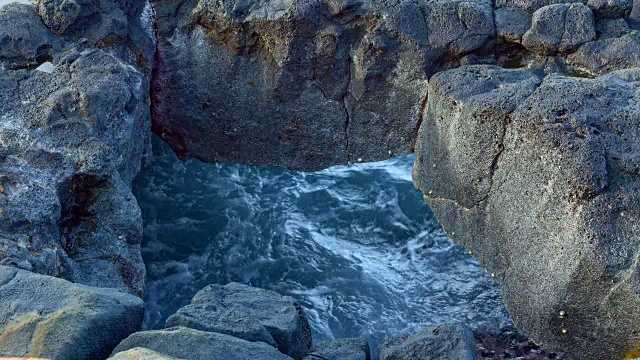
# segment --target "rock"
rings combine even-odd
[[[132,334],[118,345],[113,352],[114,355],[118,353],[139,347],[147,348],[161,354],[183,359],[196,360],[207,360],[214,359],[237,360],[257,359],[264,360],[286,360],[291,358],[280,353],[273,347],[261,342],[251,342],[228,335],[210,332],[206,332],[183,327],[177,327],[163,330],[144,331]]]
[[[454,66],[460,59],[473,52],[492,54],[490,43],[495,33],[491,1],[439,2],[336,1],[327,0],[260,2],[215,1],[205,0],[185,2],[173,1],[152,1],[157,14],[159,39],[157,69],[154,86],[154,131],[170,144],[181,157],[195,157],[208,162],[232,161],[260,165],[278,165],[296,169],[315,170],[359,159],[374,161],[410,152],[425,98],[427,77],[441,68]]]
[[[599,18],[613,19],[620,18],[628,18],[632,10],[633,4],[633,0],[587,0],[587,6],[592,9],[595,15]]]
[[[81,6],[74,0],[38,0],[38,7],[39,13],[47,27],[48,27],[58,33],[63,33],[70,25],[74,23],[81,11]]]
[[[455,241],[469,249],[501,285],[506,307],[513,321],[533,339],[553,348],[566,349],[578,359],[621,358],[638,345],[640,331],[640,286],[637,267],[640,239],[636,224],[640,216],[639,142],[640,136],[640,104],[637,100],[640,69],[631,69],[592,79],[550,75],[540,81],[528,70],[503,70],[493,67],[465,67],[436,74],[431,80],[429,103],[416,148],[414,179],[445,230]]]
[[[604,39],[620,37],[630,33],[631,29],[629,27],[627,23],[624,19],[601,19],[596,24],[596,31],[598,35],[598,39]]]
[[[338,339],[314,345],[309,354],[303,360],[371,360],[371,358],[369,346],[365,340],[354,338],[347,338],[345,339]]]
[[[136,347],[129,350],[124,351],[116,353],[114,356],[110,357],[110,359],[117,360],[178,360],[177,358],[169,356],[164,355],[148,349],[140,347]]]
[[[208,306],[214,308],[225,308],[234,313],[241,314],[265,327],[275,341],[279,351],[296,359],[302,359],[308,352],[311,347],[311,335],[310,328],[302,309],[293,298],[281,295],[275,292],[236,283],[231,283],[226,285],[209,285],[198,292],[194,297],[191,304],[202,309]],[[250,334],[248,330],[256,332],[254,324],[244,320],[235,331],[244,334]],[[232,315],[226,315],[225,321],[230,320]],[[248,324],[252,325],[246,329],[242,328]],[[259,333],[260,338],[265,336]]]
[[[56,38],[54,34],[47,30],[41,22],[34,6],[14,3],[4,6],[0,8],[0,62],[5,62],[5,67],[9,69],[15,70],[27,68],[35,68],[41,63],[49,59],[54,48],[59,49],[61,45],[61,41]]]
[[[567,62],[572,65],[586,69],[595,74],[601,75],[612,71],[640,66],[640,32],[636,31],[632,31],[620,37],[608,38],[587,43],[583,45],[576,51],[567,57]]]
[[[416,334],[404,337],[392,338],[387,338],[380,347],[379,360],[403,360],[407,359],[418,360],[476,360],[476,355],[475,342],[473,334],[469,328],[461,324],[446,324],[428,328]]]
[[[151,59],[154,48],[142,11],[143,2],[119,0],[38,0],[33,5],[11,4],[0,7],[0,162],[0,265],[7,265],[92,286],[121,288],[137,294],[142,294],[145,275],[139,245],[142,234],[140,210],[131,192],[131,182],[150,150],[149,78],[151,71]],[[97,25],[119,14],[125,14],[127,25],[117,27],[120,37],[94,38],[104,50],[96,50],[88,40]],[[98,18],[96,11],[105,15]]]
[[[0,210],[0,265],[8,265],[93,286],[122,288],[140,294],[144,285],[144,267],[140,254],[142,228],[140,210],[131,192],[131,181],[139,170],[149,142],[149,111],[144,76],[139,71],[104,51],[71,49],[58,54],[52,73],[28,70],[0,71],[0,141],[3,145],[0,151]]]
[[[587,6],[577,3],[572,4],[557,4],[545,6],[539,9],[534,12],[530,29],[526,32],[522,38],[522,44],[528,49],[537,53],[551,55],[557,52],[564,53],[572,51],[582,44],[595,39],[595,28],[593,14],[591,10]]]
[[[37,357],[55,360],[76,359],[91,359],[106,358],[119,341],[141,328],[144,306],[140,298],[113,289],[97,288],[71,283],[61,279],[37,274],[0,265],[0,298],[3,304],[0,308],[0,356]]]
[[[237,337],[251,342],[260,341],[276,347],[276,343],[266,328],[259,323],[259,321],[240,312],[229,310],[217,304],[193,304],[180,308],[177,313],[168,318],[165,325],[166,328],[181,326],[187,327],[198,330],[221,333]]]
[[[495,19],[497,36],[500,38],[510,42],[521,43],[522,37],[531,25],[531,14],[523,10],[511,7],[506,7],[495,10]]]

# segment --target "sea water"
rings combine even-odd
[[[153,160],[136,179],[134,189],[141,205],[144,223],[143,256],[147,269],[145,329],[162,328],[168,316],[189,302],[195,293],[210,283],[224,284],[234,281],[272,290],[296,298],[304,308],[312,329],[314,342],[346,337],[363,337],[375,349],[384,337],[415,332],[426,326],[455,321],[467,323],[473,328],[496,329],[508,322],[498,287],[470,255],[446,236],[418,190],[413,187],[411,175],[414,156],[397,157],[381,162],[337,166],[317,172],[307,173],[271,167],[256,167],[234,164],[206,164],[195,160],[181,162],[165,143],[155,138]]]

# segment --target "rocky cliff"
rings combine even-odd
[[[144,288],[144,269],[139,250],[142,229],[139,208],[131,193],[131,183],[148,153],[151,128],[181,156],[213,162],[230,161],[313,170],[341,163],[378,160],[417,151],[414,179],[452,239],[469,248],[503,286],[506,304],[514,321],[535,339],[570,350],[580,359],[620,358],[640,344],[637,215],[640,58],[640,5],[630,0],[503,0],[425,1],[403,0],[154,0],[150,2],[118,0],[37,0],[30,4],[0,5],[0,263],[43,275],[36,281],[55,282],[54,276],[91,287],[92,296],[108,296],[101,288],[116,288],[139,296]],[[0,339],[20,328],[29,334],[56,321],[55,308],[31,305],[46,312],[33,319],[25,307],[0,318]],[[198,329],[179,329],[164,335],[177,339]],[[12,349],[0,343],[0,354],[16,355]],[[0,291],[11,284],[15,274],[0,282]],[[113,336],[121,338],[136,329],[129,327]],[[217,336],[194,334],[208,341],[220,341]],[[135,315],[135,305],[125,311]]]

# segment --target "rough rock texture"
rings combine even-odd
[[[28,356],[55,360],[82,359],[93,360],[107,357],[112,349],[121,340],[139,329],[142,320],[144,308],[142,300],[135,296],[112,289],[97,288],[74,284],[64,280],[37,274],[9,267],[0,266],[0,297],[2,305],[0,309],[0,356]]]
[[[241,312],[230,310],[218,304],[192,304],[181,308],[173,315],[167,319],[165,327],[171,327],[182,326],[204,331],[215,332],[234,336],[249,341],[260,341],[276,347],[276,343],[267,329],[257,320]]]
[[[565,53],[575,49],[580,45],[594,39],[596,35],[595,32],[595,25],[592,11],[585,5],[578,3],[572,4],[559,4],[549,5],[536,10],[533,14],[530,29],[526,32],[522,38],[522,44],[528,49],[543,54]]]
[[[403,337],[386,339],[380,348],[379,360],[404,360],[408,359],[417,360],[476,360],[475,340],[472,331],[464,325],[460,324],[444,324],[439,326],[428,328],[416,334]]]
[[[365,340],[354,338],[346,338],[344,339],[338,339],[314,345],[311,350],[303,360],[371,360],[370,349],[368,344]]]
[[[249,318],[265,327],[275,342],[279,351],[296,359],[302,359],[308,352],[311,347],[311,332],[307,321],[301,308],[293,298],[281,295],[275,292],[236,283],[232,283],[225,285],[211,285],[204,288],[197,293],[192,300],[192,308],[197,307],[225,308],[234,313],[244,315],[243,318]],[[236,331],[246,336],[248,332],[244,328],[247,323],[243,320]],[[254,331],[255,325],[251,324],[250,330]]]
[[[529,70],[503,70],[496,67],[472,66],[440,73],[430,80],[430,97],[417,145],[413,178],[448,234],[457,242],[467,247],[501,284],[506,307],[515,323],[534,339],[548,346],[566,349],[579,359],[622,358],[627,351],[634,350],[640,341],[640,279],[638,275],[640,200],[640,154],[640,104],[639,100],[640,69],[624,70],[593,79],[569,77],[556,74],[539,79]]]
[[[307,0],[301,1],[189,1],[157,0],[153,2],[157,14],[159,43],[154,91],[154,130],[182,156],[193,156],[209,162],[231,161],[263,165],[280,165],[297,169],[312,170],[350,161],[370,161],[410,152],[426,94],[427,76],[444,67],[456,66],[464,56],[472,52],[491,53],[490,41],[495,32],[490,0],[424,2],[368,0],[364,1]]]
[[[577,67],[586,69],[595,74],[603,74],[620,69],[636,67],[640,66],[640,32],[634,30],[621,36],[602,39],[584,44],[575,52],[567,57],[568,63]]]
[[[117,360],[178,360],[178,358],[161,354],[152,350],[140,347],[136,347],[129,350],[124,351],[116,353],[114,356],[110,357],[110,359]]]
[[[192,360],[208,360],[212,359],[241,360],[255,359],[266,360],[292,360],[287,356],[280,353],[273,347],[261,342],[251,342],[228,335],[210,332],[206,332],[183,327],[177,327],[169,329],[139,332],[131,335],[120,343],[115,349],[113,354],[139,347],[147,348],[163,355]]]
[[[92,27],[78,28],[76,22],[89,21],[95,24],[112,21],[117,12],[134,14],[134,5],[107,1],[91,2],[77,0],[81,7],[75,23],[60,18],[56,11],[68,14],[72,6],[63,1],[41,1],[40,13],[53,9],[50,19],[41,22],[36,5],[10,4],[0,8],[0,145],[0,263],[93,286],[122,288],[141,295],[144,284],[144,269],[139,248],[142,232],[140,210],[130,190],[131,183],[149,149],[149,85],[150,65],[143,60],[152,56],[152,43],[140,19],[132,17],[130,26],[118,24],[119,37]],[[69,41],[80,37],[92,38],[106,47],[105,41],[114,41],[113,47],[103,50],[93,48],[96,43],[84,41],[73,43]],[[55,34],[44,25],[66,27],[65,38]],[[45,62],[51,62],[52,73],[33,70]],[[91,9],[99,3],[101,7],[111,4],[100,16]]]

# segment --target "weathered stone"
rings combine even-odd
[[[506,7],[495,10],[496,33],[498,37],[507,41],[521,43],[522,37],[531,25],[531,14],[523,10],[512,7]]]
[[[135,296],[124,293],[114,289],[96,288],[75,284],[59,279],[4,266],[0,266],[0,298],[2,302],[0,309],[0,356],[25,356],[61,360],[71,359],[86,360],[106,358],[119,341],[140,328],[144,309],[143,301]]]
[[[17,70],[23,68],[34,68],[50,57],[53,48],[59,48],[61,44],[60,40],[56,38],[54,34],[47,30],[42,23],[34,6],[22,4],[17,4],[13,3],[0,8],[0,70],[4,67]]]
[[[39,13],[46,25],[57,33],[63,33],[70,25],[74,23],[81,11],[81,6],[74,0],[39,0],[38,5]]]
[[[161,354],[183,359],[196,360],[207,360],[214,359],[237,360],[257,359],[264,360],[292,360],[287,356],[280,353],[273,347],[261,342],[251,342],[228,335],[210,332],[206,332],[183,327],[177,327],[168,329],[138,332],[131,335],[120,343],[115,349],[113,354],[139,347],[147,348]]]
[[[608,38],[587,43],[583,45],[576,51],[567,57],[568,63],[578,67],[586,69],[595,74],[605,74],[612,71],[640,66],[640,32],[634,30],[623,36],[612,38]]]
[[[430,81],[430,95],[424,122],[418,138],[414,178],[441,224],[455,241],[467,247],[501,284],[506,306],[514,322],[533,338],[549,346],[568,350],[579,359],[623,358],[626,352],[635,349],[640,339],[640,286],[637,267],[640,239],[637,223],[640,218],[640,184],[638,158],[640,143],[640,104],[637,100],[640,70],[632,69],[593,79],[549,75],[540,83],[526,70],[502,70],[492,67],[466,67],[436,74]],[[516,100],[504,97],[506,87]]]
[[[208,162],[230,161],[261,165],[278,165],[298,169],[313,170],[358,159],[372,161],[410,152],[425,98],[427,77],[439,69],[453,66],[468,53],[483,50],[495,33],[491,2],[486,0],[416,3],[412,1],[332,1],[326,0],[259,2],[217,1],[202,0],[189,2],[155,1],[159,39],[157,69],[154,87],[154,130],[183,157],[193,156]]]
[[[117,360],[179,360],[174,357],[161,354],[152,350],[140,347],[136,347],[129,350],[124,351],[116,353],[114,356],[110,357],[110,359]]]
[[[302,309],[293,298],[281,295],[275,292],[236,283],[231,283],[226,285],[211,285],[204,288],[197,293],[192,300],[192,305],[222,307],[234,312],[240,313],[256,321],[266,328],[273,338],[279,351],[290,356],[295,359],[302,359],[307,353],[311,347],[311,335],[310,328]]]
[[[81,52],[70,50],[61,54],[52,74],[36,71],[0,71],[0,141],[3,145],[0,154],[0,263],[93,286],[125,288],[140,294],[143,288],[144,272],[139,246],[142,234],[141,214],[130,189],[130,183],[139,169],[149,141],[149,109],[143,74],[109,54],[98,50]]]
[[[428,328],[416,334],[407,337],[387,338],[381,346],[379,356],[379,360],[404,360],[408,359],[417,360],[476,360],[475,342],[473,334],[469,328],[461,324],[445,324],[439,326]]]
[[[628,34],[631,30],[627,23],[624,19],[602,19],[597,21],[596,26],[596,30],[597,36],[600,40],[604,39],[620,37]]]
[[[633,0],[587,0],[587,6],[592,9],[596,17],[601,18],[615,19],[616,18],[624,18],[629,17],[633,6]]]
[[[528,49],[538,53],[551,55],[558,52],[565,53],[573,50],[582,44],[595,39],[595,28],[593,14],[589,8],[582,4],[577,3],[575,4],[556,4],[543,7],[534,12],[530,29],[526,32],[522,38],[522,44]]]
[[[259,323],[259,321],[244,314],[244,313],[231,310],[222,307],[218,304],[192,304],[181,308],[173,315],[166,320],[165,328],[180,326],[188,327],[198,330],[221,333],[237,337],[249,341],[261,341],[275,347],[277,346],[273,338],[267,329]]]
[[[303,360],[371,360],[370,349],[368,344],[365,340],[354,338],[347,338],[345,339],[338,339],[314,345],[311,351]]]

